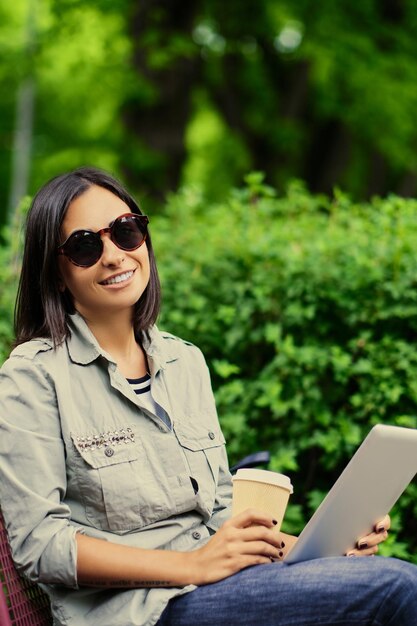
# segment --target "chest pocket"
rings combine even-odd
[[[175,432],[178,440],[182,448],[188,464],[191,476],[198,482],[198,487],[200,496],[203,500],[209,513],[211,513],[214,505],[217,481],[218,481],[220,463],[225,442],[224,436],[218,427],[209,428],[202,425],[191,417],[184,421],[178,421],[175,425]]]
[[[85,507],[86,516],[92,525],[105,530],[122,531],[138,527],[141,513],[139,463],[145,454],[140,441],[135,440],[133,432],[129,429],[126,437],[126,429],[119,431],[110,431],[103,435],[84,438],[71,435],[75,450],[75,471],[80,491],[80,495]]]

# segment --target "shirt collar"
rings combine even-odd
[[[155,325],[142,334],[142,346],[146,354],[148,362],[150,373],[153,377],[160,369],[164,369],[166,364],[176,360],[179,358],[178,351],[175,351],[174,347],[171,343],[166,341],[156,325]]]
[[[111,358],[101,347],[82,316],[77,312],[69,316],[69,323],[70,335],[66,341],[70,358],[74,362],[83,365],[89,364],[101,356],[105,356],[109,361],[115,362]]]
[[[70,335],[67,340],[67,344],[69,355],[72,361],[85,366],[98,358],[103,357],[110,362],[115,363],[114,359],[104,350],[101,347],[82,316],[77,312],[69,316],[69,321]],[[154,326],[142,333],[142,345],[147,357],[151,375],[153,376],[168,363],[178,359],[178,352],[173,350],[172,342],[167,342],[157,327],[158,326]]]

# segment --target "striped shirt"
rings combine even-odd
[[[158,416],[168,427],[171,431],[172,427],[170,419],[165,411],[153,398],[151,392],[151,377],[147,372],[145,376],[135,379],[127,379],[133,390],[138,395],[140,395],[143,406],[150,412]]]
[[[151,387],[150,385],[151,377],[147,372],[146,375],[140,378],[134,379],[127,379],[132,388],[136,394],[142,394],[150,392]]]

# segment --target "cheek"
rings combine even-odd
[[[149,253],[145,243],[138,251],[137,257],[137,261],[142,265],[143,271],[147,273],[149,277],[150,271],[150,266]]]
[[[75,297],[84,290],[89,282],[88,277],[85,270],[82,269],[75,266],[67,260],[60,260],[59,268],[60,278],[60,290],[63,291],[66,289]]]

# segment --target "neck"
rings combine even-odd
[[[96,317],[93,319],[84,318],[87,324],[100,345],[105,351],[109,353],[123,371],[128,371],[134,374],[140,360],[138,353],[142,356],[142,350],[136,341],[132,319],[132,310],[116,312],[112,314],[107,311],[102,317]]]

